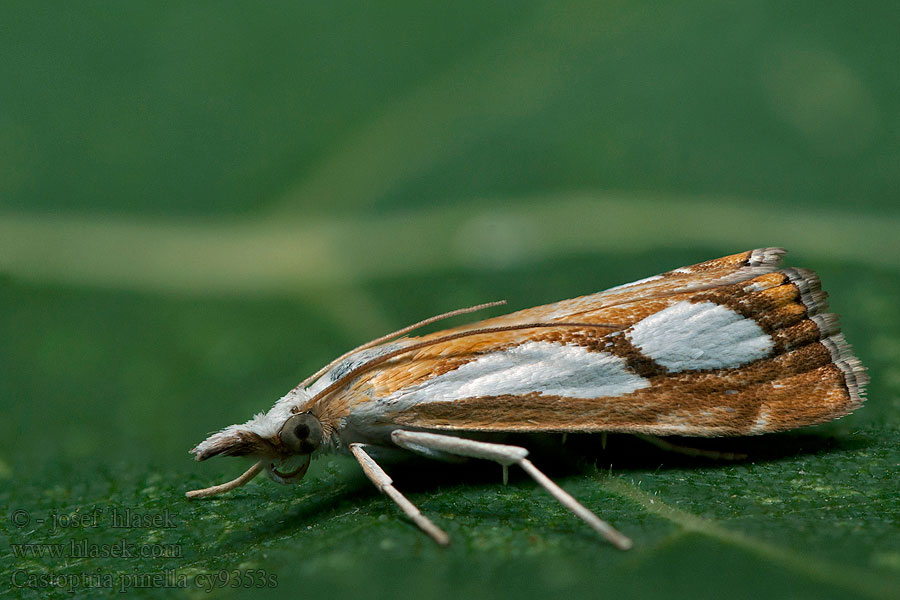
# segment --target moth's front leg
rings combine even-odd
[[[445,435],[422,432],[396,430],[391,433],[392,441],[399,446],[410,449],[422,447],[457,455],[492,460],[505,466],[516,464],[522,468],[563,505],[583,520],[602,536],[618,548],[627,550],[634,544],[631,540],[601,519],[553,482],[527,459],[528,451],[524,448],[516,446],[483,442]]]
[[[436,542],[440,545],[445,546],[449,544],[449,536],[421,513],[422,512],[395,488],[392,480],[382,468],[374,461],[364,449],[364,444],[352,443],[349,447],[351,452],[357,460],[368,478],[384,493],[392,499],[411,520],[415,523]]]

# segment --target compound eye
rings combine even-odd
[[[310,454],[321,445],[322,437],[322,427],[318,419],[310,413],[303,413],[291,416],[283,426],[279,435],[280,439],[289,449],[298,454]]]

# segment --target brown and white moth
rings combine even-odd
[[[491,434],[514,432],[621,432],[647,435],[726,436],[763,434],[825,422],[848,414],[862,404],[867,374],[840,332],[836,315],[827,312],[826,295],[813,271],[779,267],[783,249],[765,247],[685,267],[594,294],[546,305],[419,337],[399,337],[422,325],[498,304],[483,305],[436,316],[359,347],[336,359],[278,400],[269,411],[215,433],[191,450],[198,461],[220,455],[256,457],[258,462],[234,481],[186,494],[190,497],[209,496],[241,486],[262,471],[281,483],[300,482],[314,456],[335,452],[351,453],[375,485],[394,500],[411,519],[441,545],[450,538],[393,487],[391,479],[370,456],[381,451],[405,451],[437,459],[477,457],[520,466],[557,499],[615,545],[626,550],[632,543],[551,481],[527,459],[528,450],[491,441]],[[296,469],[285,471],[289,459],[300,460]]]

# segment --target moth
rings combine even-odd
[[[438,320],[501,304],[489,303],[432,317],[346,352],[291,390],[267,412],[213,434],[190,451],[200,461],[219,455],[255,457],[256,464],[232,482],[186,493],[191,498],[210,496],[242,486],[262,471],[281,484],[300,482],[314,457],[341,451],[354,456],[369,479],[440,545],[449,544],[449,537],[400,493],[374,458],[381,452],[400,451],[440,460],[468,457],[497,461],[505,468],[517,464],[565,506],[618,548],[629,549],[631,540],[598,517],[538,470],[522,447],[498,443],[496,436],[513,432],[618,432],[654,436],[737,436],[763,434],[826,422],[851,413],[863,403],[867,374],[841,333],[836,315],[827,312],[826,295],[812,270],[779,267],[784,249],[762,248],[703,262],[585,296],[545,305],[418,337],[406,336],[410,331]]]

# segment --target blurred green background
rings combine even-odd
[[[195,583],[198,575],[238,570],[214,596],[261,593],[370,598],[546,597],[550,594],[710,598],[891,598],[900,595],[900,502],[898,498],[900,378],[900,94],[897,3],[745,2],[462,2],[449,3],[5,2],[0,7],[0,418],[1,596],[88,595],[97,592],[52,576],[110,575],[118,586],[135,575],[161,573]],[[248,419],[344,349],[441,311],[506,297],[515,309],[591,292],[686,264],[769,244],[789,248],[788,263],[817,269],[872,380],[867,406],[837,423],[799,432],[703,445],[749,452],[750,460],[734,464],[680,458],[619,435],[601,452],[594,440],[534,440],[537,459],[564,487],[637,541],[629,554],[607,547],[521,475],[502,488],[496,467],[427,464],[392,470],[398,485],[455,540],[447,551],[434,547],[342,457],[318,461],[299,489],[260,480],[222,499],[187,504],[182,492],[233,477],[244,465],[233,459],[194,464],[186,451],[213,429]],[[20,545],[120,542],[167,549],[169,556],[40,557]],[[177,527],[112,528],[111,515],[127,508],[140,515],[171,514]],[[51,527],[52,515],[88,515],[92,509],[103,515],[96,527]],[[240,590],[253,570],[276,578],[276,589]],[[170,593],[155,581],[144,594]],[[24,574],[49,577],[28,587]],[[208,597],[194,587],[181,595]]]

